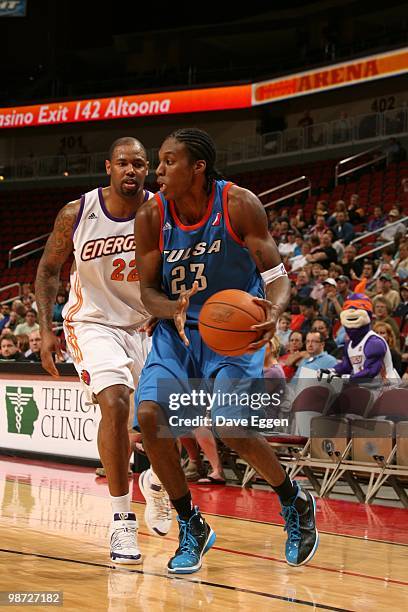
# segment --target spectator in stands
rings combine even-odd
[[[380,275],[383,273],[388,273],[393,274],[395,262],[393,258],[394,254],[394,246],[383,247],[381,254],[377,267],[374,273],[373,278],[375,280],[379,279]]]
[[[29,335],[33,331],[39,330],[39,325],[37,322],[37,312],[33,309],[31,309],[26,311],[24,324],[23,322],[17,325],[14,332],[16,335],[21,334],[25,334]]]
[[[303,299],[300,303],[300,312],[304,319],[300,321],[300,326],[295,329],[299,329],[304,336],[310,331],[314,320],[318,315],[318,307],[317,302],[313,299],[309,297]],[[292,320],[291,325],[294,331],[293,321]]]
[[[342,243],[346,245],[349,244],[354,237],[354,232],[353,225],[347,221],[347,218],[344,212],[341,211],[337,213],[335,224],[332,227],[336,240],[342,241]]]
[[[278,213],[276,209],[272,208],[270,208],[267,214],[268,218],[268,224],[269,228],[272,228],[272,225],[277,221],[278,217]]]
[[[335,126],[336,125],[334,133],[334,143],[341,143],[350,140],[351,132],[351,124],[347,112],[343,111],[340,114],[339,118],[336,122]]]
[[[26,308],[25,309],[24,305],[21,300],[17,299],[12,302],[12,305],[11,310],[15,312],[17,315],[17,324],[22,323],[25,321]]]
[[[0,307],[0,312],[1,316],[0,321],[0,332],[2,331],[4,327],[7,323],[9,321],[10,315],[11,310],[9,304],[1,304]]]
[[[319,271],[318,275],[311,293],[310,296],[319,303],[321,303],[323,299],[324,295],[324,287],[323,282],[328,278],[329,274],[328,270],[321,267]]]
[[[298,274],[296,281],[297,294],[301,299],[309,297],[312,290],[312,286],[310,282],[310,279],[307,273],[302,269]]]
[[[215,438],[210,428],[200,427],[193,431],[194,439],[187,437],[181,439],[183,445],[186,449],[189,457],[188,465],[184,468],[187,480],[199,484],[224,485],[226,484]],[[208,460],[211,467],[210,471],[206,476],[201,456],[200,449],[202,449]]]
[[[338,277],[343,274],[343,269],[341,265],[335,263],[331,263],[328,270],[328,277],[335,279],[337,282]]]
[[[400,295],[398,290],[392,289],[391,282],[392,284],[392,277],[390,274],[382,273],[379,278],[378,282],[380,291],[373,299],[373,304],[380,297],[386,298],[391,308],[392,313],[396,309],[400,302]]]
[[[310,242],[304,241],[301,247],[301,251],[299,255],[296,255],[290,258],[290,264],[292,273],[293,272],[297,271],[304,267],[308,263],[306,257],[310,253],[311,247]],[[295,252],[296,254],[296,249]]]
[[[383,337],[389,346],[392,358],[393,366],[400,376],[402,376],[404,367],[403,369],[401,354],[397,347],[397,342],[395,334],[391,326],[387,323],[378,321],[373,326],[373,331]]]
[[[341,305],[343,305],[344,301],[346,300],[351,292],[350,289],[350,279],[346,276],[342,274],[337,277],[337,292],[339,297],[341,301]]]
[[[66,301],[66,295],[64,291],[59,291],[56,296],[56,302],[53,309],[53,321],[58,323],[62,323],[63,322],[62,311],[65,305]]]
[[[300,331],[292,331],[290,335],[286,353],[280,356],[278,360],[282,367],[287,380],[290,380],[294,375],[296,371],[296,364],[307,355],[306,351],[303,351],[303,337]]]
[[[23,354],[18,350],[18,343],[17,339],[15,335],[11,333],[6,333],[1,336],[0,343],[0,361],[13,361],[20,362],[27,361]]]
[[[34,301],[33,296],[31,295],[26,296],[22,297],[22,301],[24,306],[26,310],[31,309],[32,309],[32,305]]]
[[[406,153],[400,142],[394,137],[391,137],[388,142],[384,148],[384,152],[386,153],[388,163],[398,163],[406,158]]]
[[[7,321],[3,326],[1,330],[1,334],[6,333],[14,332],[15,329],[17,325],[18,317],[17,313],[15,311],[11,310]]]
[[[394,315],[398,317],[403,321],[408,314],[408,279],[402,282],[400,289],[401,302],[396,309]]]
[[[33,295],[33,291],[31,285],[31,283],[27,282],[25,282],[21,284],[21,289],[20,293],[22,297],[22,298],[27,297],[32,297]]]
[[[29,338],[29,350],[25,354],[26,358],[31,362],[41,363],[41,357],[40,353],[41,347],[41,337],[40,332],[41,331],[37,330],[30,333]]]
[[[278,360],[279,355],[281,347],[281,344],[278,337],[275,334],[266,346],[263,372],[265,378],[274,379],[278,379],[285,378],[285,374],[283,369],[281,365]]]
[[[319,277],[320,273],[323,269],[323,267],[318,263],[313,263],[312,268],[311,275],[311,279],[314,285],[315,284],[319,282]]]
[[[298,208],[296,212],[296,215],[290,219],[290,226],[298,232],[303,232],[303,230],[307,227],[307,223],[304,214],[303,208]]]
[[[396,346],[399,350],[399,331],[398,326],[395,320],[391,316],[391,307],[387,299],[379,296],[375,301],[373,308],[373,318],[374,322],[379,322],[388,323],[392,328],[394,332],[396,339]]]
[[[279,341],[282,346],[286,348],[287,344],[288,344],[291,333],[290,327],[291,321],[291,313],[285,312],[278,318],[277,329],[275,334]]]
[[[362,273],[363,267],[363,263],[361,259],[356,261],[355,259],[357,255],[357,247],[354,245],[347,245],[344,251],[343,257],[341,258],[339,263],[341,264],[343,269],[343,273],[347,276],[353,278],[352,271],[355,278],[359,278]]]
[[[398,276],[401,280],[408,278],[408,240],[400,240],[398,254],[395,260],[394,264],[394,268]]]
[[[322,299],[320,306],[320,311],[322,316],[325,317],[331,321],[337,316],[338,316],[341,310],[341,306],[340,301],[337,295],[337,282],[332,278],[327,278],[323,283],[323,287],[324,289]]]
[[[309,110],[306,110],[302,116],[298,121],[297,126],[299,127],[306,128],[312,126],[314,122]]]
[[[337,350],[337,346],[335,342],[331,336],[331,328],[325,318],[317,318],[313,321],[312,330],[314,332],[319,332],[323,336],[324,340],[324,349],[327,353],[332,354]]]
[[[354,225],[361,224],[364,220],[365,214],[364,210],[360,205],[359,195],[355,193],[350,196],[350,202],[347,208],[347,212],[350,223]]]
[[[29,336],[26,334],[18,334],[17,336],[16,334],[18,349],[21,353],[25,355],[29,348]]]
[[[327,200],[322,199],[317,201],[315,211],[315,216],[321,215],[327,220],[329,213],[328,208],[328,204]]]
[[[306,257],[307,261],[312,263],[317,262],[321,263],[324,268],[328,269],[331,262],[337,262],[337,254],[335,250],[332,245],[332,239],[330,234],[331,233],[327,232],[322,235],[320,245],[312,249],[311,253]]]
[[[307,355],[298,364],[298,368],[296,373],[294,379],[298,378],[303,367],[314,370],[327,369],[334,367],[337,362],[336,358],[328,354],[324,349],[325,341],[323,336],[320,332],[310,331],[306,337],[306,349]]]
[[[320,242],[323,235],[327,230],[328,228],[326,224],[325,218],[324,216],[319,214],[316,218],[316,222],[314,226],[312,226],[309,232],[309,237],[316,236],[318,237],[319,241]]]
[[[396,223],[400,218],[400,214],[397,208],[392,208],[389,212],[387,217],[387,221],[384,229],[381,233],[379,237],[379,242],[388,242],[394,240],[399,236],[405,236],[406,232],[406,227],[403,222]]]
[[[372,232],[381,228],[384,227],[385,223],[385,216],[383,215],[383,211],[381,206],[375,206],[374,209],[373,214],[373,218],[369,221],[368,226],[367,228],[369,232]]]
[[[278,247],[279,253],[283,256],[287,256],[292,257],[294,254],[297,245],[295,240],[296,236],[294,229],[289,228],[286,232],[286,241],[279,243]]]
[[[330,228],[331,227],[336,224],[337,220],[337,215],[342,212],[346,215],[347,215],[347,208],[345,202],[342,200],[338,200],[335,205],[335,209],[333,213],[329,217],[327,220],[327,224]]]

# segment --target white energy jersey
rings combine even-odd
[[[137,326],[144,322],[149,316],[141,300],[139,279],[136,267],[134,237],[134,215],[127,219],[115,218],[108,211],[104,201],[102,187],[83,194],[77,220],[73,231],[74,254],[75,260],[70,278],[71,287],[68,302],[64,307],[62,315],[66,323],[77,321],[99,323],[123,328]],[[151,198],[154,194],[145,190],[145,201]]]
[[[355,347],[352,347],[350,342],[347,348],[347,353],[353,368],[355,374],[364,369],[365,365],[366,357],[364,352],[367,341],[373,337],[377,338],[386,345],[386,352],[383,359],[383,365],[379,374],[383,378],[393,379],[394,378],[399,378],[398,374],[395,371],[393,366],[391,353],[388,345],[384,339],[378,334],[371,330],[366,335]]]

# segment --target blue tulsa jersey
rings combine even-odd
[[[196,323],[202,306],[207,299],[216,292],[226,289],[239,289],[259,297],[264,297],[264,284],[255,264],[243,242],[235,233],[230,223],[227,204],[227,195],[232,183],[224,181],[214,181],[206,212],[201,220],[194,225],[186,226],[179,220],[173,200],[168,202],[160,192],[155,195],[161,215],[161,229],[160,246],[163,258],[162,271],[162,287],[167,296],[173,300],[177,300],[181,291],[191,288],[195,279],[198,283],[198,292],[190,298],[190,304],[187,314],[187,322]]]

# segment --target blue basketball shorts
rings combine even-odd
[[[265,349],[261,349],[255,353],[232,357],[220,355],[211,350],[202,340],[196,325],[186,325],[185,332],[190,344],[186,347],[180,337],[172,321],[162,320],[153,332],[152,347],[141,374],[135,396],[135,417],[134,428],[138,430],[137,409],[142,401],[152,401],[160,405],[167,418],[172,433],[176,437],[191,431],[198,426],[220,424],[223,418],[246,418],[250,407],[247,396],[259,390],[259,385],[263,383],[263,368]]]

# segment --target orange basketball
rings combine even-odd
[[[233,356],[244,355],[248,350],[248,345],[258,340],[263,333],[251,330],[251,326],[265,321],[265,314],[263,309],[253,302],[253,296],[246,292],[234,289],[229,289],[214,294],[204,303],[199,316],[199,331],[202,338],[209,348],[222,355]]]

